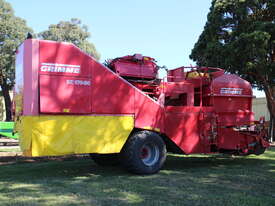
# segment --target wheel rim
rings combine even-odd
[[[155,164],[158,160],[160,155],[159,153],[159,149],[156,145],[149,143],[147,144],[145,144],[142,146],[140,156],[143,163],[147,166],[151,166]]]

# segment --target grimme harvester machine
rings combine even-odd
[[[253,96],[251,86],[248,82],[235,75],[224,73],[223,69],[202,67],[181,67],[168,71],[167,82],[157,78],[158,67],[154,59],[137,54],[114,59],[109,61],[106,65],[101,64],[72,44],[42,40],[28,39],[18,48],[16,62],[16,78],[15,97],[17,124],[17,129],[20,135],[20,146],[26,156],[54,156],[59,155],[89,153],[98,164],[114,164],[120,162],[125,168],[134,173],[147,174],[158,172],[166,158],[166,151],[183,154],[206,153],[226,153],[238,155],[262,154],[269,145],[263,126],[260,121],[255,121],[251,109]]]

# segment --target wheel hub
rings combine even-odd
[[[148,144],[143,145],[141,149],[140,156],[143,163],[147,166],[151,166],[155,164],[158,160],[160,156],[159,152],[159,148],[155,145],[151,143],[146,143]]]

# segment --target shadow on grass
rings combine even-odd
[[[237,157],[225,156],[203,157],[189,157],[183,156],[185,157],[170,156],[166,162],[165,167],[167,169],[172,170],[176,170],[197,169],[209,169],[218,167],[223,166],[230,167],[232,166],[237,167],[241,166],[242,167],[248,166],[248,167],[252,166],[253,167],[256,165],[265,165],[268,163],[274,163],[275,161],[275,160],[258,159],[256,156],[252,157]]]
[[[0,157],[0,164],[1,172],[0,181],[13,175],[25,177],[30,176],[39,178],[42,174],[45,177],[56,177],[60,176],[64,177],[64,175],[72,177],[80,175],[83,176],[95,175],[106,176],[115,176],[119,175],[136,176],[127,172],[123,169],[119,167],[104,167],[96,165],[88,156],[75,156],[43,158],[28,158],[17,156],[10,156],[6,157]],[[212,155],[205,156],[201,155],[197,156],[172,155],[168,155],[165,165],[164,164],[163,170],[183,172],[190,170],[210,170],[225,167],[228,169],[242,167],[259,169],[262,167],[269,167],[275,174],[275,149],[265,153],[263,157],[254,155],[241,157],[222,155]],[[3,174],[6,169],[7,173]]]
[[[238,157],[226,157],[217,155],[213,156],[180,156],[168,155],[167,161],[163,168],[158,174],[146,176],[131,175],[119,167],[101,167],[94,164],[92,160],[86,158],[40,159],[34,161],[28,160],[20,159],[9,165],[4,165],[0,166],[0,197],[1,205],[120,205],[198,205],[271,205],[275,200],[273,189],[275,177],[275,151],[271,150],[262,156]],[[63,198],[57,198],[58,195]]]

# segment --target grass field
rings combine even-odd
[[[158,174],[146,176],[139,176],[130,174],[119,168],[113,167],[106,168],[95,165],[92,160],[86,158],[44,159],[36,160],[4,159],[0,156],[0,205],[25,206],[47,205],[52,206],[89,205],[161,205],[165,206],[186,205],[193,205],[214,206],[218,205],[227,206],[239,206],[243,205],[256,206],[270,206],[275,205],[275,148],[273,147],[267,151],[264,155],[258,156],[240,157],[206,156],[195,155],[189,156],[183,156],[169,155],[164,167]]]

